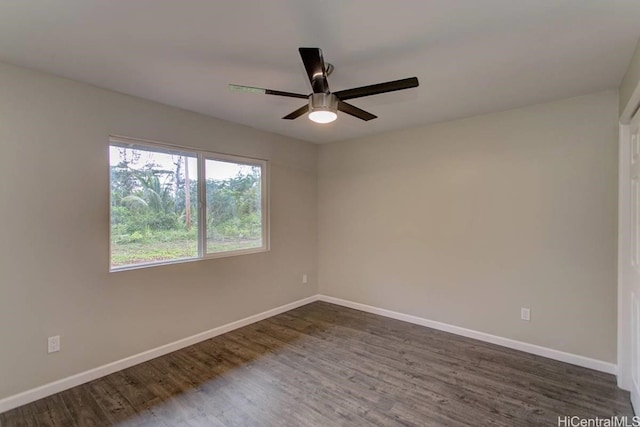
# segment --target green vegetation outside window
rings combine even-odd
[[[111,271],[197,259],[252,253],[267,250],[266,197],[266,161],[193,150],[120,138],[112,138],[110,142],[111,242]]]

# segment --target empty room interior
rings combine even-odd
[[[640,305],[640,0],[482,0],[314,1],[23,0],[0,3],[0,426],[579,426],[640,425]]]

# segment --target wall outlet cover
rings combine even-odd
[[[53,336],[48,338],[48,353],[52,353],[60,351],[60,337],[58,334],[57,336]]]

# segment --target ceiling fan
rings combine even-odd
[[[337,110],[365,121],[374,119],[378,117],[346,102],[346,100],[417,87],[419,83],[417,77],[413,77],[334,92],[330,92],[327,78],[334,69],[332,64],[325,65],[321,49],[300,47],[299,52],[307,73],[313,92],[308,95],[232,84],[228,86],[233,90],[279,96],[307,99],[308,103],[284,117],[285,120],[293,120],[309,112],[309,119],[317,123],[328,123],[337,119]]]

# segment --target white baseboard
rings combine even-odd
[[[0,413],[99,378],[217,336],[302,306],[317,301],[322,301],[423,326],[534,354],[556,360],[580,366],[615,375],[618,367],[614,364],[586,357],[468,329],[415,316],[324,295],[315,295],[233,322],[120,360],[64,378],[0,400]]]
[[[617,374],[617,367],[615,364],[570,353],[544,347],[473,330],[444,323],[380,308],[324,295],[317,295],[317,300],[326,302],[382,316],[416,324],[470,338],[537,355],[610,374]]]
[[[221,326],[159,347],[89,370],[10,396],[0,400],[0,413],[1,413],[48,396],[99,378],[121,370],[147,361],[231,331],[302,306],[317,300],[317,296],[312,296],[265,311]]]

